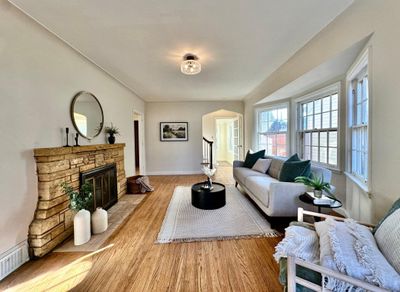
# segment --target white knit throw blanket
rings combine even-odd
[[[146,176],[145,176],[138,178],[136,181],[137,185],[138,183],[141,189],[141,193],[151,192],[154,191],[154,187],[150,185],[149,180],[150,179]]]
[[[299,226],[290,226],[285,229],[285,238],[275,247],[275,251],[274,258],[278,263],[281,257],[294,256],[308,262],[319,263],[319,254],[320,254],[318,237],[315,231],[310,229]]]

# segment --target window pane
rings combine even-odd
[[[328,146],[327,144],[328,140],[327,136],[328,136],[327,132],[320,132],[320,146],[324,146],[324,147]]]
[[[312,146],[318,146],[319,144],[318,139],[319,141],[318,137],[318,133],[312,133]]]
[[[309,102],[308,104],[307,102],[307,115],[312,115],[313,113],[313,102]]]
[[[330,96],[323,98],[322,101],[322,108],[323,112],[331,111],[330,110]]]
[[[333,148],[329,147],[329,164],[333,165],[337,165],[337,148]]]
[[[306,130],[307,128],[307,117],[305,117],[307,116],[303,117],[303,130]]]
[[[338,94],[334,94],[333,96],[332,94],[332,110],[337,110],[338,108]]]
[[[329,146],[332,147],[337,147],[337,131],[333,131],[329,132]]]
[[[317,129],[321,129],[321,114],[316,114],[314,118],[315,118],[314,124],[315,122],[314,128]]]
[[[367,101],[363,101],[363,103],[361,105],[362,110],[361,108],[362,113],[361,114],[362,118],[362,122],[363,124],[367,124],[368,122],[368,111],[367,113],[368,107],[368,101],[366,100]]]
[[[315,113],[320,113],[321,111],[321,99],[317,99],[319,100],[315,100],[314,103],[314,109]]]
[[[312,130],[313,128],[313,117],[311,116],[310,115],[307,119],[307,130]]]
[[[357,104],[356,117],[356,125],[360,125],[362,121],[361,114],[362,110],[361,109],[361,104]]]
[[[320,160],[318,160],[322,163],[327,163],[327,148],[325,147],[321,147],[320,150]]]
[[[305,133],[304,144],[307,145],[311,145],[311,133]]]
[[[312,147],[312,155],[311,159],[314,161],[318,162],[318,147]]]
[[[307,146],[305,146],[304,149],[304,153],[303,158],[306,160],[310,160],[311,158],[311,147]]]
[[[338,126],[338,111],[336,110],[334,111],[332,111],[332,123],[331,127],[333,128],[337,128]]]
[[[307,104],[303,104],[302,107],[302,114],[304,118],[307,114]]]
[[[326,112],[328,113],[323,113],[322,116],[322,128],[330,128],[330,112]]]

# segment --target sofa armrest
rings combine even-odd
[[[303,205],[299,198],[300,195],[307,191],[307,187],[303,184],[299,183],[285,182],[275,182],[270,185],[268,209],[272,210],[270,216],[293,217],[297,217],[297,211],[298,207],[302,207]]]
[[[233,163],[233,168],[242,167],[243,167],[244,161],[234,160]]]

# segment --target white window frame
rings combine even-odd
[[[327,128],[315,129],[310,132],[327,132],[337,130],[337,165],[329,164],[329,156],[327,156],[327,163],[311,160],[311,163],[315,165],[319,165],[324,167],[335,171],[340,172],[341,168],[341,104],[341,82],[339,81],[303,96],[300,97],[294,100],[296,111],[296,124],[295,129],[296,151],[303,159],[303,141],[300,137],[302,132],[304,132],[303,128],[302,113],[302,105],[311,101],[318,100],[330,95],[337,94],[338,96],[338,106],[337,110],[338,114],[337,119],[337,128]]]
[[[255,145],[256,145],[258,151],[263,149],[260,149],[259,140],[259,115],[261,112],[279,109],[284,108],[286,108],[287,112],[287,128],[286,132],[278,132],[282,134],[285,133],[286,135],[286,146],[285,144],[286,156],[290,155],[289,151],[290,141],[289,142],[290,136],[289,137],[290,131],[290,107],[289,102],[284,102],[286,103],[282,103],[265,107],[261,107],[256,109],[255,112],[256,136],[256,141]],[[267,153],[267,149],[265,149],[266,151],[266,155],[269,155],[274,156],[271,154]]]
[[[347,89],[347,112],[346,135],[347,139],[346,148],[347,148],[346,155],[346,176],[359,186],[364,192],[369,192],[371,184],[371,125],[371,115],[372,95],[371,68],[370,64],[371,54],[371,48],[367,47],[358,59],[352,66],[348,72],[346,77]],[[353,172],[352,165],[353,158],[352,155],[352,132],[354,128],[361,127],[367,127],[367,139],[366,143],[367,147],[367,157],[366,159],[367,175],[366,179]],[[368,111],[367,115],[368,117],[366,125],[354,125],[353,121],[355,110],[353,100],[353,84],[354,80],[359,78],[364,72],[368,77]]]

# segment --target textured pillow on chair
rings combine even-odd
[[[385,257],[390,263],[396,271],[400,274],[400,224],[399,226],[400,218],[400,208],[398,208],[388,216],[384,220],[376,231],[374,237],[380,250]]]
[[[265,150],[262,150],[254,153],[250,153],[250,151],[247,152],[246,157],[244,162],[243,167],[252,168],[259,158],[264,158],[265,154]]]
[[[295,178],[299,176],[308,176],[310,173],[310,160],[300,161],[287,161],[289,160],[285,161],[282,167],[279,177],[279,181],[288,182],[294,182]]]
[[[259,158],[253,166],[252,169],[254,170],[265,174],[268,170],[271,164],[272,160],[273,159],[267,159]]]

